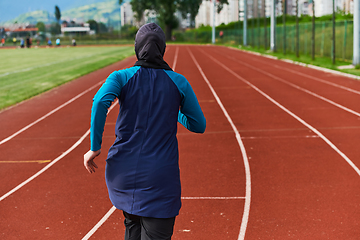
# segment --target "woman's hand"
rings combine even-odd
[[[89,150],[85,155],[84,153],[84,165],[86,169],[87,169],[89,173],[91,173],[95,172],[95,168],[98,168],[94,161],[93,161],[101,152],[101,150],[93,151]]]

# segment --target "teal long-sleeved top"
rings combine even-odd
[[[106,181],[110,198],[114,206],[131,214],[148,217],[166,218],[177,216],[181,206],[181,192],[179,168],[178,161],[177,122],[179,122],[190,131],[198,133],[204,133],[206,126],[206,121],[193,89],[185,77],[171,70],[157,69],[135,66],[130,68],[113,72],[94,97],[91,118],[91,150],[95,151],[101,149],[102,136],[108,109],[115,98],[119,99],[120,108],[115,129],[116,140],[109,150],[106,168]]]

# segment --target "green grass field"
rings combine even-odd
[[[134,46],[110,46],[108,47],[70,47],[54,48],[6,49],[0,50],[0,110],[15,104],[84,75],[123,59],[134,54]]]

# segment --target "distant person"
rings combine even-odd
[[[105,174],[110,200],[116,208],[122,210],[125,218],[125,240],[171,240],[175,219],[179,212],[181,205],[181,191],[177,134],[177,122],[179,122],[191,132],[204,133],[206,126],[206,121],[195,94],[191,86],[185,77],[173,71],[163,59],[166,47],[165,35],[162,29],[153,22],[140,27],[135,38],[135,52],[138,60],[133,67],[113,72],[95,95],[91,113],[91,126],[90,130],[91,148],[84,156],[84,166],[92,174],[97,166],[94,161],[101,151],[102,136],[108,109],[113,101],[117,98],[120,106],[115,132],[116,139],[108,153]],[[89,186],[90,191],[97,191]]]
[[[60,39],[58,37],[56,40],[56,46],[60,46]]]
[[[52,43],[51,39],[48,39],[47,45],[50,46],[52,46]]]
[[[26,46],[27,48],[31,48],[31,41],[30,36],[27,36],[26,41]]]
[[[72,42],[72,46],[76,46],[76,41],[73,37]]]
[[[2,38],[1,41],[1,46],[4,46],[5,44],[5,38]]]
[[[20,47],[22,48],[26,47],[24,45],[24,40],[25,39],[21,38],[20,43]]]
[[[12,40],[14,45],[15,47],[16,45],[17,40],[15,36]]]

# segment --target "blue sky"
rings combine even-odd
[[[58,5],[61,11],[64,11],[72,8],[90,4],[97,2],[102,2],[108,0],[0,0],[0,22],[8,21],[15,18],[21,14],[37,10],[45,10],[52,14],[54,13],[55,5]]]

